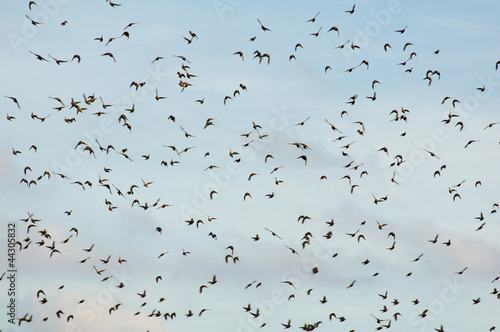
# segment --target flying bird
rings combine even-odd
[[[5,96],[4,94],[4,97],[10,99],[17,105],[18,109],[21,109],[20,105],[17,99],[17,98],[9,96]]]
[[[257,19],[258,23],[260,24],[261,28],[264,32],[268,31],[272,31],[271,30],[265,27],[260,20],[261,19]]]
[[[334,26],[330,28],[327,32],[334,31],[336,31],[338,35],[338,37],[340,37],[340,33],[338,27]]]
[[[103,56],[108,56],[113,59],[113,60],[116,64],[116,60],[114,56],[111,52],[107,52],[100,55]]]
[[[353,14],[355,10],[356,4],[354,4],[351,10],[350,10],[344,11],[349,14]]]
[[[399,29],[394,32],[398,33],[403,34],[405,31],[407,27],[406,25],[403,29]]]
[[[319,10],[318,13],[312,18],[306,21],[307,23],[311,22],[309,23],[314,23],[316,19],[316,17],[320,14]]]
[[[25,15],[26,19],[27,17],[28,19],[31,23],[32,25],[36,26],[42,24],[43,24],[43,23],[35,21],[32,19],[27,15]],[[31,11],[31,6],[30,9]]]

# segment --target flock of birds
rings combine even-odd
[[[203,174],[219,174],[227,163],[256,168],[242,177],[249,185],[259,179],[266,191],[242,188],[235,197],[226,197],[219,186],[205,193],[208,202],[225,199],[243,208],[261,196],[266,203],[286,196],[283,187],[295,178],[285,170],[290,167],[313,176],[320,183],[335,183],[346,199],[360,201],[382,209],[394,197],[387,186],[383,193],[371,188],[369,179],[389,172],[391,186],[405,186],[400,170],[410,163],[407,151],[394,150],[389,143],[374,150],[383,165],[382,171],[373,170],[371,162],[358,157],[356,147],[365,144],[376,127],[368,121],[355,118],[355,105],[368,101],[375,110],[384,93],[377,89],[386,83],[382,77],[358,84],[368,88],[372,94],[362,97],[357,94],[346,96],[338,113],[325,116],[314,114],[287,125],[298,137],[283,144],[277,151],[265,144],[271,138],[265,124],[256,120],[239,124],[248,130],[228,133],[244,142],[238,146],[218,142],[227,154],[223,159],[213,157],[214,151],[199,151],[203,141],[213,138],[208,133],[217,127],[230,103],[237,109],[238,98],[252,94],[253,85],[242,81],[215,100],[205,96],[185,101],[201,107],[223,109],[216,115],[208,115],[201,128],[185,129],[186,117],[181,114],[162,114],[158,119],[176,139],[188,143],[182,148],[169,142],[150,142],[142,151],[95,138],[82,138],[72,143],[72,149],[99,169],[90,169],[91,178],[72,170],[37,168],[36,159],[51,147],[37,144],[24,147],[12,146],[8,159],[32,161],[16,171],[16,184],[31,192],[52,183],[74,195],[91,193],[89,206],[76,205],[56,212],[57,230],[32,206],[26,216],[20,216],[17,247],[19,265],[29,254],[45,258],[47,269],[64,255],[79,257],[72,263],[87,274],[69,284],[51,290],[41,286],[29,297],[38,308],[18,314],[17,325],[39,330],[54,320],[62,327],[74,323],[86,325],[77,308],[89,302],[85,297],[74,303],[61,303],[52,313],[44,309],[68,289],[78,289],[80,283],[93,282],[129,292],[137,301],[125,297],[107,306],[102,319],[110,319],[126,309],[136,318],[144,317],[161,322],[165,326],[183,319],[216,315],[209,301],[193,301],[190,309],[175,308],[175,300],[162,295],[155,287],[165,284],[175,288],[175,280],[169,280],[165,273],[150,276],[145,269],[143,279],[150,281],[142,287],[118,280],[110,272],[115,269],[140,262],[141,258],[95,253],[102,244],[81,238],[92,238],[89,228],[72,224],[72,218],[89,209],[104,210],[108,213],[159,213],[177,208],[172,199],[154,198],[149,193],[162,181],[151,176],[158,171],[170,172],[193,160],[193,170]],[[329,258],[310,269],[304,279],[256,280],[242,273],[235,281],[239,290],[276,289],[284,290],[286,302],[304,301],[309,308],[296,304],[299,311],[321,312],[331,303],[341,301],[319,284],[315,288],[313,279],[326,272],[345,252],[372,242],[387,260],[399,249],[412,268],[401,279],[410,279],[433,246],[453,247],[454,239],[435,233],[410,251],[420,253],[410,257],[399,246],[399,234],[393,222],[367,219],[339,223],[337,216],[321,221],[315,212],[296,216],[289,235],[284,233],[279,221],[268,220],[254,233],[244,235],[257,256],[274,256],[278,260],[288,261],[290,255],[299,262],[306,257],[311,257],[321,241],[345,246],[329,253]],[[9,103],[2,104],[7,120],[2,126],[21,126],[27,118],[51,126],[78,126],[80,119],[107,118],[120,127],[116,130],[141,140],[140,126],[141,101],[119,109],[99,94],[82,92],[81,96],[49,96],[54,110],[26,109],[23,97],[8,93],[3,96]],[[209,275],[204,283],[195,287],[201,297],[218,286],[218,292],[232,291],[226,276],[234,276],[235,271],[247,263],[248,254],[240,252],[238,242],[220,224],[223,218],[202,212],[192,214],[171,225],[160,222],[149,230],[151,237],[161,237],[186,227],[209,238],[211,248],[218,251],[218,256],[199,258],[224,264],[224,272]],[[238,329],[281,329],[358,331],[348,325],[354,323],[356,314],[345,311],[338,305],[318,319],[304,320],[291,311],[281,323],[273,322],[250,296],[246,298],[229,297],[244,321],[257,322]],[[434,312],[418,298],[406,303],[395,296],[390,288],[383,291],[370,289],[380,306],[364,313],[374,330],[397,329],[402,320],[409,319],[413,311],[421,321]],[[418,85],[433,88],[446,73],[412,64],[421,55],[417,46],[405,39],[405,34],[412,26],[404,26],[392,32],[400,39],[383,44],[382,51],[403,59],[395,65]],[[325,168],[316,168],[310,154],[321,147],[298,138],[302,129],[314,125],[317,132],[327,132],[337,160],[335,177]],[[275,62],[287,63],[292,71],[305,49],[303,41],[291,43],[292,54],[288,58],[280,58],[267,51],[256,50],[252,53],[239,49],[223,56],[230,61],[236,57],[244,63],[251,61],[271,68]],[[189,54],[153,54],[146,63],[178,61],[175,78],[179,94],[198,89]],[[338,43],[333,52],[350,48],[354,53],[363,50],[341,26],[320,27],[321,12],[298,23],[316,29],[302,38],[315,38],[326,34]],[[470,134],[467,120],[458,113],[461,97],[443,96],[440,107],[449,109],[447,116],[434,126]],[[411,128],[407,125],[417,111],[400,106],[386,112],[386,119],[399,132],[390,140],[404,140]],[[29,48],[34,63],[43,66],[52,63],[61,67],[86,62],[86,57],[81,53],[62,59]],[[352,288],[389,276],[376,268],[372,270],[360,270],[344,285],[337,286],[348,298]],[[461,189],[478,190],[484,185],[479,178],[468,178],[437,188],[449,193],[452,205],[462,201]],[[234,45],[258,45],[260,38],[270,36],[279,28],[278,23],[257,21],[250,34]],[[375,67],[377,59],[369,61],[369,53],[366,58],[350,67],[339,69],[340,64],[328,64],[318,70],[324,75],[346,75]],[[479,211],[470,232],[480,234],[490,222],[494,228],[500,202],[489,196],[489,212]],[[500,297],[497,282],[500,276],[489,276],[489,293],[477,292],[477,296],[467,300],[471,306],[481,306],[485,300],[498,308]],[[96,36],[88,42],[111,46],[119,39],[134,40],[134,31],[147,23],[132,22],[123,28],[121,33],[112,37]],[[174,255],[186,258],[204,253],[189,248],[194,246],[187,237],[185,247],[150,253],[159,264]],[[423,151],[436,168],[429,178],[445,177],[451,165],[432,148],[426,147]],[[131,164],[141,162],[143,173],[134,181],[131,176],[120,177]],[[168,103],[169,98],[159,86],[148,99],[156,103]],[[195,44],[203,38],[202,33],[189,32],[179,37],[189,45]],[[130,92],[148,88],[148,82],[135,80],[123,84]],[[262,158],[254,161],[244,152],[259,144],[264,147]],[[109,60],[112,65],[128,55],[107,51],[99,55]],[[36,9],[37,2],[29,1],[26,17],[33,26],[42,26],[47,23],[35,21],[29,12]],[[485,142],[473,137],[464,137],[463,152]],[[447,324],[438,319],[429,323],[429,330],[448,331]],[[464,266],[447,274],[461,278],[474,269]],[[349,263],[367,269],[376,257]],[[259,252],[259,240],[273,246],[273,252]],[[360,8],[354,5],[341,14],[355,17]],[[499,122],[484,123],[484,131],[495,131]],[[496,329],[497,317],[487,317],[490,332]],[[107,4],[117,10],[125,10],[127,6],[106,0]],[[292,156],[294,166],[285,165],[282,152]],[[500,67],[499,61],[490,65],[493,73]],[[72,245],[76,240],[89,244],[83,247]],[[62,29],[71,24],[69,19],[60,23]],[[226,323],[221,320],[217,330],[223,330]],[[427,56],[440,57],[439,49]],[[218,313],[226,322],[233,317]],[[480,86],[477,93],[484,93],[487,86]],[[30,266],[23,266],[22,273],[30,271]],[[403,45],[400,51],[396,51],[396,43]],[[104,197],[103,203],[91,197]],[[302,232],[301,238],[295,238],[296,232]],[[1,272],[0,285],[6,273]],[[40,193],[38,199],[43,202],[44,196]],[[151,330],[147,325],[141,331]]]

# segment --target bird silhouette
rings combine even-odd
[[[268,31],[272,31],[271,30],[267,28],[261,23],[260,19],[257,19],[258,23],[260,24],[261,28],[264,32]]]

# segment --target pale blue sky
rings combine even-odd
[[[500,76],[494,65],[500,60],[498,2],[357,1],[354,14],[347,14],[355,2],[303,1],[123,1],[114,9],[105,1],[38,0],[30,11],[27,1],[10,1],[1,5],[2,31],[0,93],[0,207],[2,224],[17,221],[19,242],[32,243],[18,254],[18,317],[34,315],[31,322],[14,327],[4,318],[0,321],[0,331],[168,331],[235,331],[280,330],[291,318],[291,331],[322,320],[317,330],[365,331],[379,328],[376,317],[396,331],[434,331],[443,325],[445,331],[486,331],[500,323],[497,317],[500,302],[492,292],[498,285],[500,248],[496,237],[500,228],[494,204],[499,203],[500,125],[487,126],[498,121]],[[100,151],[95,139],[103,146],[125,151],[132,161],[117,153]],[[41,220],[26,234],[28,211]],[[270,55],[270,65],[253,57],[256,50]],[[224,263],[231,245],[240,261]],[[41,246],[37,245],[44,229],[52,236]],[[41,305],[35,294],[43,289],[48,302]],[[242,308],[250,303],[254,315],[259,308],[260,316],[254,318]],[[437,71],[430,84],[424,79],[428,70]],[[97,100],[87,105],[82,96],[96,95]],[[77,114],[71,100],[88,109]],[[408,119],[394,121],[394,108]],[[124,113],[131,132],[117,120]],[[302,248],[305,233],[311,232],[310,244]],[[166,312],[177,312],[175,320],[163,319]],[[310,149],[302,150],[289,143],[305,143]],[[147,83],[141,88],[129,87],[132,81]],[[167,146],[190,150],[179,155]],[[92,148],[96,158],[87,152],[80,140]],[[84,191],[76,181],[91,181]],[[52,240],[60,253],[50,255]],[[390,167],[400,154],[405,162]],[[129,23],[129,39],[120,37]],[[6,226],[2,226],[0,241],[5,242]],[[33,27],[25,15],[42,23]],[[193,84],[182,91],[178,81]],[[49,56],[70,62],[58,65]],[[184,220],[203,220],[197,227]],[[444,124],[450,112],[459,116]],[[296,221],[300,215],[311,217],[303,223]],[[7,283],[3,278],[0,289],[5,295]],[[197,75],[191,78],[179,78],[178,73]],[[272,31],[263,32],[257,19]],[[198,36],[187,43],[190,30]],[[109,314],[109,308],[120,303],[119,309]],[[50,61],[40,62],[30,51]],[[21,179],[38,181],[29,187]],[[4,270],[6,256],[3,248],[1,265]],[[345,103],[358,94],[355,105]],[[52,176],[36,180],[47,170]],[[389,197],[374,205],[373,198]],[[328,316],[346,317],[344,323]],[[102,55],[110,51],[117,61]],[[3,95],[18,98],[18,105]],[[325,119],[342,132],[334,132]],[[76,53],[82,62],[70,61]],[[203,128],[210,117],[214,125]],[[163,316],[148,317],[154,310]],[[134,195],[126,194],[135,183]],[[215,273],[218,282],[209,285]],[[418,317],[427,308],[428,317]],[[307,166],[299,156],[307,155]],[[305,22],[319,13],[314,22]],[[438,234],[437,244],[429,243]],[[81,250],[95,245],[91,252]]]

